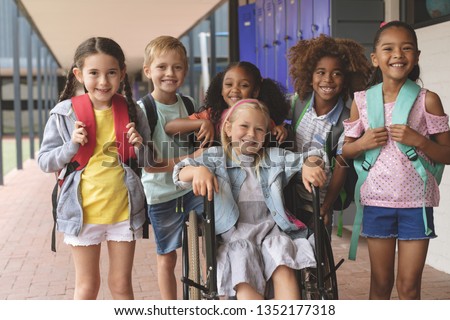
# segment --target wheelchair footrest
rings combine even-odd
[[[209,293],[209,289],[208,288],[197,283],[188,278],[184,277],[181,277],[181,281],[186,284],[192,287],[194,287],[202,291],[207,294]]]
[[[328,280],[329,277],[331,277],[331,275],[335,274],[338,268],[342,265],[345,260],[343,259],[342,259],[329,271],[331,272],[324,276],[324,281]]]

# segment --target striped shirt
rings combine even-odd
[[[336,125],[344,106],[344,101],[340,98],[331,111],[324,115],[318,116],[314,107],[314,92],[311,98],[311,102],[307,109],[296,130],[296,152],[305,152],[313,150],[322,149],[326,152],[326,144],[328,135],[331,131],[332,126]],[[331,179],[331,169],[328,162],[325,169],[327,176],[327,180],[325,185],[320,192],[321,204],[323,201],[327,191],[327,187]],[[312,196],[304,187],[302,183],[298,183],[297,186],[297,191],[301,198],[308,201],[312,201]],[[344,134],[343,132],[339,139],[336,154],[342,154],[342,148],[344,140]],[[310,206],[305,206],[305,210],[311,211]]]

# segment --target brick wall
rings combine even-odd
[[[450,61],[449,57],[450,51],[450,21],[432,26],[416,29],[421,54],[419,64],[421,68],[421,77],[425,87],[437,93],[440,97],[446,113],[450,115]],[[427,263],[437,269],[450,273],[450,252],[449,248],[450,244],[450,166],[446,167],[440,187],[441,197],[440,207],[435,208],[435,224],[438,237],[430,242],[430,246],[427,259]]]

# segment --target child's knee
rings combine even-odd
[[[272,275],[272,279],[274,282],[291,280],[296,278],[295,274],[295,270],[291,268],[284,265],[279,265],[275,270]]]
[[[128,277],[110,277],[108,281],[108,285],[113,295],[118,295],[122,296],[128,294],[133,291],[132,290],[132,282],[131,275]]]
[[[412,280],[413,281],[404,280],[406,279],[397,278],[396,284],[396,288],[400,299],[405,299],[409,300],[418,299],[420,298],[420,294],[421,280],[420,278]]]
[[[176,251],[174,251],[166,254],[158,255],[157,258],[158,268],[165,270],[172,270],[174,269],[176,265],[177,257]]]

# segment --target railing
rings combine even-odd
[[[34,142],[36,133],[41,143],[44,124],[48,116],[48,111],[55,101],[57,93],[57,72],[59,64],[49,48],[43,40],[28,14],[19,1],[9,0],[0,0],[0,141],[0,185],[4,185],[4,174],[5,156],[3,152],[4,138],[7,134],[15,137],[16,169],[23,169],[23,127],[22,123],[24,111],[28,117],[28,139],[30,139],[30,157],[34,158],[35,151]],[[37,105],[37,131],[35,133],[35,115]],[[5,120],[7,113],[14,116]]]

